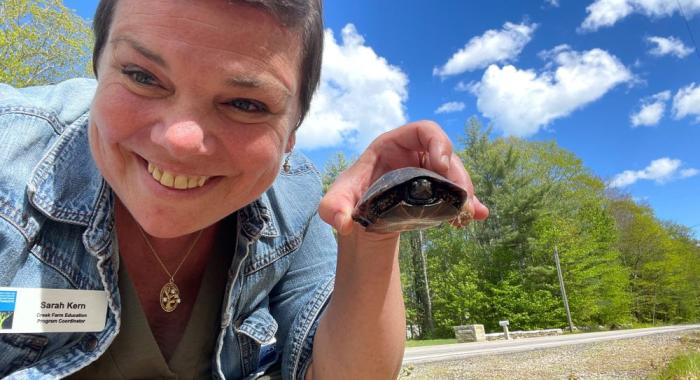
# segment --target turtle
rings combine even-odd
[[[366,231],[383,233],[404,231],[428,228],[438,225],[445,221],[457,220],[462,223],[462,208],[468,197],[467,191],[460,186],[438,174],[423,168],[413,167],[407,167],[390,171],[383,175],[369,187],[354,209],[352,216],[353,220],[365,227]]]

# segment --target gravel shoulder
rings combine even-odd
[[[451,361],[404,365],[398,380],[416,380],[511,379],[564,379],[568,380],[637,379],[649,379],[677,355],[690,349],[700,349],[699,345],[695,343],[700,335],[700,330],[693,331],[661,333],[649,336],[594,343],[573,345],[523,352],[480,356]]]

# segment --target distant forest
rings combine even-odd
[[[582,165],[581,159],[553,142],[532,142],[517,138],[489,138],[491,130],[482,126],[475,118],[467,123],[464,137],[456,148],[472,178],[478,197],[491,210],[487,221],[472,223],[468,228],[460,230],[447,225],[425,231],[405,233],[402,237],[400,261],[408,324],[423,338],[453,337],[452,326],[477,323],[485,325],[487,331],[500,331],[498,320],[509,319],[512,331],[568,326],[553,257],[554,249],[558,250],[574,326],[586,328],[614,328],[639,324],[658,324],[696,322],[700,319],[700,244],[688,227],[656,218],[651,208],[625,194],[608,189],[603,181]],[[323,181],[326,188],[350,162],[340,153],[325,169]]]

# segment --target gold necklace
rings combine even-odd
[[[140,225],[138,225],[140,233],[156,259],[162,268],[169,277],[169,281],[161,287],[160,297],[159,301],[161,306],[164,311],[169,313],[175,310],[181,302],[179,289],[174,281],[174,277],[178,272],[197,243],[202,234],[203,230],[200,230],[198,234],[194,240],[175,271],[171,274],[158,255]]]

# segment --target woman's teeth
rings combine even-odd
[[[170,188],[179,189],[190,189],[203,186],[210,177],[206,176],[191,176],[173,173],[162,169],[149,162],[148,165],[148,171],[156,181],[157,181],[162,185]]]

